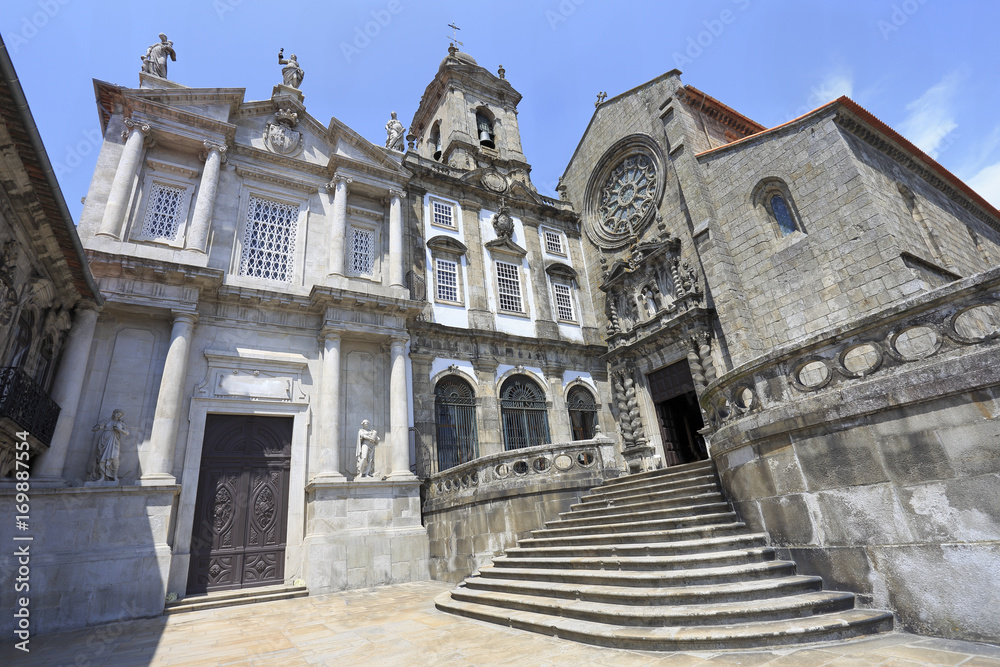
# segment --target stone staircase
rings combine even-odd
[[[199,610],[214,609],[308,596],[308,591],[305,586],[300,586],[279,584],[279,585],[257,587],[215,592],[199,595],[190,596],[166,603],[164,611],[166,615]]]
[[[489,565],[434,601],[439,610],[591,644],[641,650],[702,650],[739,649],[835,640],[892,630],[893,616],[887,612],[856,609],[854,594],[823,590],[820,577],[796,575],[794,562],[776,560],[765,533],[751,533],[722,495],[714,464],[708,460],[630,476],[596,487],[577,504]]]

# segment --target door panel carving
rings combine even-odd
[[[292,425],[292,418],[223,415],[209,415],[207,419],[191,549],[188,594],[280,583],[283,579]]]

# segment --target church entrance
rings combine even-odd
[[[656,408],[665,457],[664,465],[670,466],[707,459],[707,451],[703,437],[698,432],[704,425],[698,404],[693,381],[687,361],[682,361],[650,373],[647,377],[653,402]]]
[[[207,414],[193,529],[187,595],[283,583],[293,418]]]

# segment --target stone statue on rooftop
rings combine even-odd
[[[119,465],[121,438],[129,433],[124,420],[124,411],[120,409],[115,409],[111,417],[100,422],[93,427],[92,431],[100,433],[97,440],[95,463],[95,468],[92,475],[92,480],[118,482],[117,474]]]
[[[373,477],[374,473],[374,458],[375,448],[378,444],[380,439],[376,431],[370,428],[370,423],[367,419],[362,422],[361,427],[358,432],[356,455],[357,457],[357,463],[358,477]]]
[[[167,79],[167,58],[176,62],[176,54],[173,48],[173,44],[164,33],[159,33],[160,43],[152,45],[147,49],[147,53],[141,57],[142,63],[142,72]]]
[[[397,118],[397,113],[393,111],[390,119],[385,126],[387,133],[386,148],[403,152],[403,141],[405,132],[405,128]]]
[[[283,48],[280,48],[278,56],[278,65],[284,65],[282,70],[283,80],[283,84],[298,89],[304,77],[304,70],[300,67],[295,54],[291,54],[288,59],[284,59],[283,54]]]

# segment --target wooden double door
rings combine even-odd
[[[233,415],[207,415],[195,512],[187,593],[191,594],[283,583],[292,431],[292,418]]]

